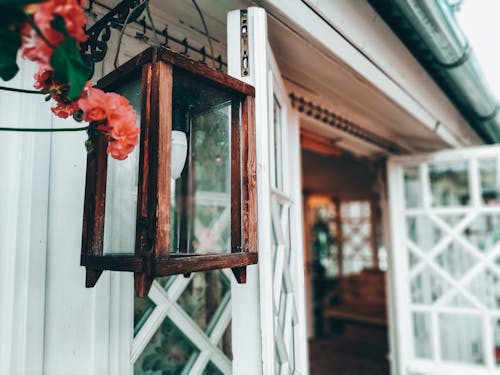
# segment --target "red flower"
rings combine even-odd
[[[51,108],[51,111],[57,116],[61,118],[65,119],[72,115],[73,115],[73,113],[79,109],[78,102],[79,101],[74,101],[67,104],[63,103],[65,102],[58,101],[55,107]]]
[[[53,87],[57,85],[57,84],[54,80],[53,73],[51,70],[41,67],[34,75],[35,82],[33,86],[34,88],[46,91],[50,91]]]

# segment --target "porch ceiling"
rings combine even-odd
[[[272,14],[272,9],[268,18],[269,39],[289,93],[294,93],[346,118],[381,137],[388,139],[410,152],[424,152],[444,148],[448,146],[435,132],[421,123],[366,80],[332,55],[321,49],[301,34]],[[168,23],[170,32],[172,24],[182,29],[188,38],[200,41],[204,38],[201,20],[190,0],[150,0],[155,17]],[[260,1],[234,0],[219,0],[216,4],[211,0],[197,0],[205,18],[216,52],[224,55],[226,47],[226,15],[229,10],[243,8],[254,5]],[[317,130],[325,136],[330,136],[337,139],[339,146],[366,155],[382,152],[363,141],[354,140],[352,136],[345,135],[325,124],[315,124],[316,120],[304,117],[301,122],[302,126]],[[110,0],[103,1],[111,6],[114,2]],[[161,29],[165,26],[160,23],[156,27]]]

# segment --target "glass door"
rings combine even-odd
[[[397,374],[481,374],[500,373],[500,146],[489,146],[462,150],[446,151],[419,157],[396,157],[389,161],[389,179],[392,249],[389,271],[392,285],[392,312],[397,326],[393,327]]]

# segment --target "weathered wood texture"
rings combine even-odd
[[[243,102],[242,111],[242,140],[241,144],[242,152],[242,192],[241,196],[243,211],[242,227],[243,237],[243,249],[246,251],[257,251],[257,227],[258,223],[257,202],[257,184],[256,141],[255,116],[255,106],[254,97],[248,95]]]

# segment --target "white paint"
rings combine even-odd
[[[248,375],[263,373],[271,374],[273,370],[273,364],[267,353],[274,353],[274,343],[272,338],[273,324],[270,320],[263,321],[261,316],[272,316],[272,289],[262,283],[262,274],[271,274],[270,264],[265,262],[270,250],[269,245],[271,239],[270,226],[269,197],[268,151],[267,128],[268,118],[266,53],[267,37],[266,18],[264,10],[257,8],[248,8],[249,54],[250,75],[246,77],[241,77],[240,58],[240,11],[236,10],[228,13],[227,23],[228,47],[228,74],[253,85],[256,89],[255,104],[255,113],[257,145],[257,181],[258,215],[258,239],[259,265],[247,267],[247,284],[239,285],[233,280],[231,285],[232,301],[233,373]]]
[[[344,0],[340,1],[316,1],[258,0],[269,12],[286,23],[312,45],[321,51],[332,60],[340,60],[370,83],[381,93],[407,112],[422,126],[432,131],[438,121],[443,124],[436,132],[439,138],[454,147],[478,144],[478,139],[465,121],[436,85],[423,70],[402,44],[366,2]],[[323,16],[328,22],[320,19],[314,10]]]
[[[391,329],[391,353],[393,360],[393,373],[398,374],[423,373],[428,374],[456,373],[465,374],[489,374],[498,373],[493,350],[496,345],[492,324],[493,317],[500,316],[500,310],[486,305],[481,297],[467,288],[468,283],[488,269],[496,274],[500,274],[500,268],[494,261],[500,254],[500,245],[497,243],[486,251],[482,251],[462,236],[463,231],[481,215],[499,212],[500,207],[496,205],[483,206],[481,196],[481,184],[478,161],[483,158],[498,158],[500,146],[484,146],[408,157],[394,157],[389,160],[388,172],[390,201],[392,242],[389,273],[390,280],[391,320],[394,325]],[[431,163],[445,163],[467,161],[469,193],[471,197],[469,206],[461,207],[435,207],[431,191],[429,172]],[[453,327],[456,331],[452,339],[442,333],[442,323],[438,316],[443,313],[479,317],[481,322],[481,351],[484,361],[482,365],[473,365],[458,363],[446,359],[444,350],[471,360],[471,352],[463,353],[465,340],[475,334],[475,328],[464,326]],[[411,301],[410,282],[423,271],[425,266],[448,285],[432,304],[418,304]],[[405,225],[407,217],[423,216],[443,232],[435,244],[430,238],[425,250],[410,241]],[[429,313],[430,325],[431,359],[424,359],[416,357],[412,312]],[[445,253],[452,242],[460,245],[465,254],[473,257],[475,263],[467,266],[461,275],[454,277],[438,260],[439,256]],[[422,202],[422,208],[406,208],[404,189],[404,167],[418,167],[420,172],[420,189],[418,193]],[[459,214],[464,215],[457,223],[451,226],[440,217],[444,214],[453,215]],[[448,304],[454,296],[461,296],[467,301],[468,306],[449,306]],[[419,263],[409,269],[408,254],[410,250],[419,257]],[[430,293],[432,286],[422,282],[422,290]],[[461,259],[443,260],[447,262],[457,262]],[[487,294],[487,285],[483,287]]]
[[[51,138],[49,133],[29,133],[1,132],[0,137],[0,170],[3,176],[0,185],[0,284],[0,334],[2,341],[0,348],[0,373],[10,374],[39,373],[43,365],[45,276],[47,244],[47,234],[45,229],[47,224],[49,172],[49,158]],[[2,108],[2,126],[11,127],[51,127],[52,123],[48,105],[40,95],[29,95],[4,91],[0,91],[0,108]],[[6,83],[2,81],[2,85],[19,88],[31,89],[35,65],[20,59],[19,64],[21,69],[16,78]]]

